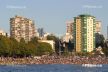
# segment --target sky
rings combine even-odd
[[[10,33],[10,27],[9,23],[10,18],[15,16],[16,15],[22,16],[28,18],[29,18],[35,21],[35,24],[36,28],[41,28],[42,26],[46,32],[53,33],[57,35],[62,35],[66,33],[66,21],[73,20],[74,18],[72,17],[75,17],[81,14],[89,14],[96,17],[96,19],[102,22],[101,34],[102,33],[106,38],[107,33],[108,19],[108,0],[0,0],[0,29],[3,29],[5,32]]]

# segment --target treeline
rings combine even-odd
[[[62,56],[63,55],[67,54],[68,56],[69,52],[74,52],[75,51],[74,42],[73,40],[69,40],[69,42],[67,43],[63,42],[65,43],[65,47],[64,48],[62,43],[60,43],[61,40],[55,36],[53,35],[51,35],[46,37],[48,38],[46,39],[50,40],[54,40],[55,42],[55,50],[56,54],[58,54],[59,55],[61,51]],[[96,48],[95,48],[93,52],[97,54],[98,54],[98,50],[97,52],[96,49],[97,48],[101,47],[102,49],[102,53],[103,51],[105,55],[108,56],[108,40],[105,40],[104,36],[103,35],[99,33],[95,33],[95,44]],[[91,55],[92,52],[88,53],[80,53],[77,55]]]
[[[32,38],[31,41],[30,41],[26,43],[24,39],[22,38],[19,43],[16,39],[10,37],[10,38],[4,36],[0,36],[0,56],[9,57],[22,57],[35,56],[39,56],[47,54],[52,54],[53,52],[51,45],[47,43],[42,42],[40,43],[38,42],[38,38],[36,37]]]
[[[108,41],[106,40],[105,39],[103,35],[98,33],[97,34],[96,32],[95,37],[96,48],[100,47],[98,46],[102,47],[102,50],[107,57],[108,55]]]
[[[26,43],[24,39],[23,38],[19,41],[21,42],[19,42],[15,39],[11,37],[0,36],[0,56],[2,56],[9,57],[7,56],[14,57],[22,57],[35,56],[39,56],[48,54],[52,54],[53,52],[51,45],[47,43],[41,43],[37,41],[40,40],[36,37],[32,38],[31,41],[30,41]],[[97,32],[95,36],[96,36],[95,40],[96,38],[95,42],[96,40],[95,44],[96,42],[96,47],[97,49],[100,45],[102,47],[103,51],[107,57],[108,55],[108,40],[106,43],[104,36],[98,33]],[[53,35],[49,35],[48,37],[47,35],[47,40],[54,40],[55,42],[55,53],[59,55],[60,49],[61,48],[62,51],[62,47],[60,47],[60,40],[59,38]],[[70,43],[68,43],[67,46],[67,48],[71,47],[72,52],[74,49],[74,45],[70,45]],[[64,53],[66,52],[65,49],[66,49],[65,47],[63,51]]]

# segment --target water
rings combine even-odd
[[[42,64],[40,65],[0,65],[0,72],[108,72],[108,65],[102,65],[102,67],[83,67],[82,65],[78,65],[66,64],[67,65],[59,64]]]

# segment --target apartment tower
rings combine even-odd
[[[96,21],[96,33],[100,33],[101,31],[101,21]]]
[[[27,18],[25,18],[20,16],[16,16],[12,18],[10,18],[10,36],[14,38],[18,41],[20,41],[21,38],[25,38],[23,39],[27,42],[31,40],[31,38],[35,37],[36,35],[34,23],[33,21]]]
[[[72,34],[72,28],[73,22],[71,21],[67,21],[66,24],[66,33]]]
[[[73,26],[74,30],[74,40],[75,46],[74,44],[76,51],[77,52],[90,52],[94,50],[95,46],[95,28],[96,30],[95,25],[95,17],[90,15],[80,15],[76,17],[74,17],[74,26],[73,24],[74,28]]]

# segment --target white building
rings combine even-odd
[[[69,40],[73,39],[73,38],[72,34],[68,33],[66,33],[62,38],[63,42],[67,42],[68,44]]]
[[[7,36],[7,33],[0,29],[0,35]]]

